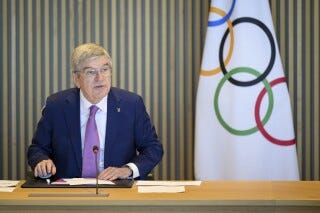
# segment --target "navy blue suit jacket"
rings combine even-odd
[[[145,179],[148,174],[161,160],[163,153],[163,148],[157,136],[156,131],[146,111],[145,106],[141,97],[133,93],[127,91],[112,87],[108,95],[106,138],[105,139],[104,168],[111,166],[116,167],[120,167],[130,162],[135,163],[139,170],[140,175],[140,179]],[[82,163],[82,158],[80,124],[80,91],[77,87],[54,94],[47,98],[46,104],[42,112],[42,116],[39,121],[33,137],[32,142],[28,149],[28,162],[32,169],[41,161],[50,158],[55,163],[57,170],[55,178],[64,178],[81,177]]]

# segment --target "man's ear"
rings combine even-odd
[[[75,87],[80,88],[79,81],[79,75],[80,74],[76,73],[71,74],[73,75],[73,80]]]

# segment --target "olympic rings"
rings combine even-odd
[[[265,130],[264,126],[270,118],[273,110],[274,102],[272,87],[280,83],[285,83],[285,78],[283,77],[275,79],[269,83],[266,78],[270,73],[274,65],[276,56],[276,46],[273,35],[267,26],[259,20],[251,17],[241,17],[231,22],[230,18],[232,14],[235,4],[235,0],[233,0],[230,10],[227,13],[220,9],[215,7],[210,8],[210,13],[216,13],[222,17],[221,19],[213,21],[208,21],[208,27],[215,27],[227,23],[227,28],[221,40],[218,54],[219,56],[219,66],[211,70],[201,70],[199,75],[206,76],[212,76],[222,71],[223,76],[216,88],[213,100],[213,107],[219,122],[227,131],[235,135],[243,136],[252,134],[258,131],[270,142],[279,145],[284,146],[295,145],[295,139],[287,140],[281,140],[273,137]],[[269,40],[271,52],[269,63],[262,73],[250,67],[237,67],[227,71],[226,67],[230,62],[234,47],[234,26],[245,22],[253,24],[257,26],[262,30],[263,30]],[[256,126],[243,130],[236,129],[227,124],[220,113],[219,104],[219,98],[223,85],[228,81],[236,86],[247,87],[252,86],[261,82],[263,83],[264,87],[258,95],[254,110],[254,114]],[[248,73],[256,77],[255,79],[248,81],[240,81],[231,77],[238,73]],[[266,113],[261,121],[260,116],[260,108],[263,98],[266,93],[268,94],[268,105]],[[229,49],[225,59],[223,54],[225,43],[230,32],[230,40]]]

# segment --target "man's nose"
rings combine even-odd
[[[103,75],[101,71],[99,70],[98,69],[95,75],[95,79],[98,80],[99,80],[103,78]]]

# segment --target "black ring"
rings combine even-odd
[[[274,40],[272,34],[266,25],[262,22],[256,19],[249,17],[243,17],[241,18],[235,19],[232,23],[233,26],[243,22],[248,22],[256,25],[260,27],[266,34],[269,40],[271,47],[271,56],[270,61],[266,69],[260,76],[253,80],[244,82],[245,81],[240,81],[236,80],[231,77],[228,79],[232,84],[240,86],[251,86],[260,82],[261,81],[270,73],[273,66],[274,64],[276,51],[275,53],[275,45]],[[227,73],[223,60],[223,50],[224,44],[229,33],[229,29],[227,29],[221,40],[219,51],[219,61],[222,72],[223,72],[225,76]]]

